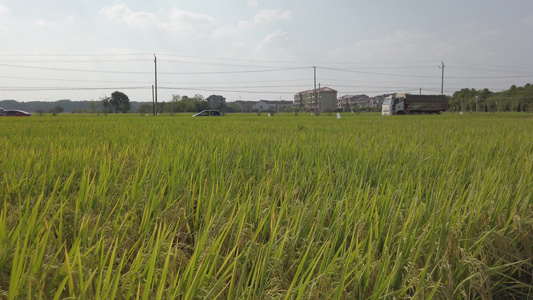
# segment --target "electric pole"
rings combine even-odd
[[[157,113],[157,59],[155,54],[154,55],[155,74],[155,103],[154,114],[156,117]]]
[[[152,85],[152,96],[153,112],[154,117],[156,114],[155,97],[154,94],[154,85]]]
[[[320,115],[321,109],[321,99],[322,101],[321,94],[321,83],[319,83],[318,90],[318,115]]]
[[[441,67],[442,71],[441,84],[441,96],[443,93],[443,88],[444,74],[444,70],[445,66],[443,62],[444,61],[441,61],[442,65]]]
[[[314,72],[314,89],[315,107],[315,115],[317,116],[319,115],[318,110],[318,96],[316,86],[316,66],[313,66]]]

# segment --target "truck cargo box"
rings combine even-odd
[[[444,95],[421,95],[401,93],[397,93],[386,98],[382,107],[382,115],[409,114],[416,114],[439,113],[448,110],[448,97]]]

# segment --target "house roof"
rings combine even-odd
[[[224,99],[226,98],[220,95],[211,95],[205,99],[213,99],[215,98],[220,99]]]
[[[346,95],[339,98],[340,99],[344,100],[348,99],[354,101],[360,101],[369,98],[367,95],[363,94],[359,95]]]
[[[260,100],[260,102],[265,102],[266,104],[275,105],[292,105],[293,103],[293,101],[279,100],[275,101],[277,100]]]
[[[293,101],[280,100],[268,100],[250,101],[245,101],[239,100],[234,102],[239,103],[246,104],[244,103],[251,104],[256,104],[260,102],[264,102],[265,104],[276,105],[292,105],[293,103]]]
[[[316,91],[321,92],[337,92],[337,91],[329,87],[324,87],[317,89]],[[296,93],[299,94],[303,94],[314,93],[315,91],[316,90],[312,89],[310,90],[303,91]]]

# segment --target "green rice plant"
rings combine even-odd
[[[269,119],[246,114],[200,119],[185,115],[142,117],[135,115],[74,115],[10,120],[0,119],[0,296],[6,298],[200,299],[386,299],[527,298],[533,296],[533,249],[533,167],[532,118],[526,114],[494,114],[385,117],[375,114],[347,114],[341,119],[279,113]]]

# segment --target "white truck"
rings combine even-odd
[[[440,113],[448,109],[448,97],[444,95],[418,95],[403,93],[396,93],[385,98],[382,107],[382,115],[393,115],[416,114],[425,114]]]

